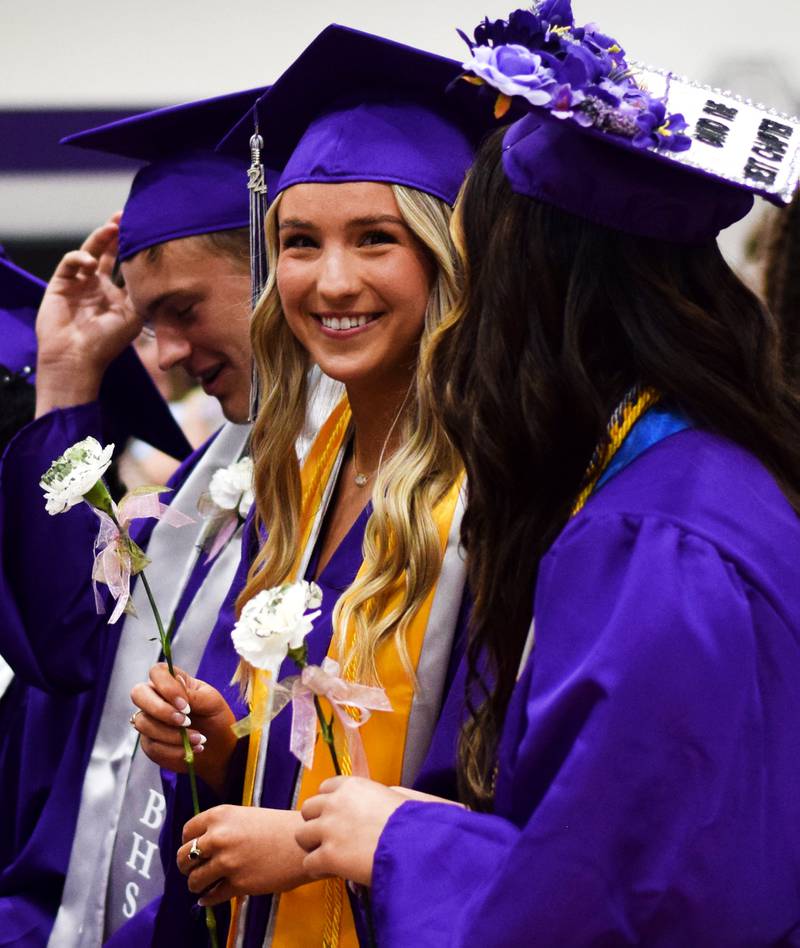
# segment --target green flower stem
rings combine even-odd
[[[170,674],[176,678],[172,660],[171,643],[170,638],[165,631],[161,617],[144,571],[139,575],[150,604],[158,630],[162,649]],[[193,807],[193,812],[196,817],[200,812],[199,798],[194,761],[194,755],[186,728],[181,726],[181,734],[184,751],[184,759],[187,766]],[[218,941],[216,920],[214,910],[210,905],[205,908],[205,919],[210,941],[212,948],[218,948]]]
[[[333,715],[329,723],[325,718],[318,696],[314,694],[314,703],[321,730],[322,738],[329,748],[333,764],[334,770],[336,775],[341,775],[342,772],[339,763],[334,744],[333,727]]]
[[[174,667],[172,661],[171,644],[166,634],[160,614],[144,571],[142,571],[139,575],[149,601],[155,620],[159,634],[163,654],[167,663],[170,674],[175,677]]]
[[[320,726],[322,738],[329,748],[336,776],[342,773],[334,743],[333,725],[334,717],[332,713],[330,721],[326,720],[318,696],[315,694],[313,699],[316,713]],[[288,655],[298,666],[301,672],[309,666],[307,645],[304,641],[300,647],[288,649]]]

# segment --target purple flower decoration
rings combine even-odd
[[[689,126],[684,117],[681,113],[676,113],[669,116],[666,123],[657,131],[659,138],[658,147],[665,150],[681,152],[691,148],[692,139],[686,134],[686,130]]]
[[[594,52],[598,55],[608,56],[615,59],[619,62],[624,62],[625,52],[616,39],[599,31],[595,24],[586,24],[582,29],[574,31],[576,36],[580,33],[581,40]]]
[[[530,49],[537,49],[544,46],[547,29],[547,24],[533,12],[526,10],[515,10],[509,17],[508,21],[500,19],[492,21],[486,18],[474,30],[474,41],[469,40],[463,32],[459,32],[470,49],[482,46],[523,45]]]
[[[575,23],[570,0],[545,0],[540,3],[536,12],[543,19],[552,25],[565,27],[570,27]]]
[[[636,119],[637,132],[632,141],[633,145],[638,148],[649,148],[653,147],[666,150],[683,151],[690,147],[691,141],[684,131],[688,126],[682,114],[668,115],[663,101],[659,99],[651,99],[646,108],[641,111]]]
[[[666,109],[664,103],[659,100],[654,100],[649,103],[648,107],[642,110],[636,119],[637,133],[633,139],[633,145],[638,148],[648,148],[657,146],[657,129],[663,125],[666,120]]]
[[[579,90],[573,90],[568,83],[557,88],[552,97],[550,104],[550,113],[555,117],[561,119],[573,118],[574,114],[574,109],[578,106],[585,100],[585,96],[583,92]]]
[[[549,35],[552,27],[570,27],[573,22],[570,0],[547,0],[537,9],[530,10],[518,9],[510,14],[507,20],[490,20],[487,16],[474,30],[474,39],[470,40],[464,32],[458,31],[470,49],[481,46],[522,45],[533,51],[552,49],[556,51],[562,46],[558,34]]]
[[[464,69],[474,74],[507,96],[521,96],[533,105],[544,106],[548,105],[551,99],[551,88],[556,84],[552,71],[542,64],[541,57],[529,51],[526,47],[518,45],[493,47],[474,47],[472,58],[463,63]]]
[[[595,81],[599,76],[596,61],[590,52],[578,44],[567,47],[564,56],[558,60],[558,65],[552,69],[558,81],[562,83],[567,83],[575,87],[583,88]]]
[[[461,33],[470,50],[470,57],[462,66],[505,97],[520,96],[534,106],[547,109],[553,117],[628,139],[637,148],[653,148],[681,151],[691,146],[691,140],[685,133],[687,124],[681,115],[669,116],[663,100],[654,98],[637,86],[625,58],[625,51],[613,37],[603,33],[593,24],[575,27],[570,0],[539,0],[531,10],[516,10],[505,20],[483,20],[474,31],[474,43]],[[503,115],[509,104],[498,99],[495,115]]]

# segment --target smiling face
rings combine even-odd
[[[351,387],[407,388],[413,374],[434,272],[429,254],[403,220],[391,186],[374,182],[351,182],[336,184],[298,184],[284,191],[278,210],[279,246],[276,280],[284,315],[294,335],[327,375]]]
[[[191,237],[165,243],[155,255],[144,251],[122,264],[122,272],[131,301],[137,313],[154,332],[158,347],[158,364],[163,371],[180,364],[206,393],[218,399],[227,419],[234,422],[244,422],[248,416],[251,369],[251,352],[249,335],[250,283],[246,260],[239,266],[230,255],[213,249],[202,238]]]

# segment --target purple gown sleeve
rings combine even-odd
[[[536,647],[509,706],[501,747],[495,815],[483,815],[444,805],[406,803],[394,813],[382,834],[374,862],[373,893],[379,944],[386,946],[605,945],[752,945],[774,943],[800,933],[800,738],[796,682],[800,679],[796,620],[787,619],[785,604],[755,588],[740,568],[711,543],[663,519],[613,516],[575,520],[543,561],[535,599]]]
[[[0,565],[0,651],[19,677],[40,688],[57,687],[71,680],[73,687],[85,686],[88,669],[93,661],[91,640],[82,633],[88,628],[93,629],[97,623],[90,580],[93,541],[97,531],[96,518],[84,504],[54,518],[46,513],[39,481],[53,459],[77,441],[89,435],[98,436],[102,426],[98,403],[91,403],[73,408],[51,412],[24,427],[9,444],[0,466],[0,536],[2,540],[2,561]]]
[[[119,629],[108,629],[107,616],[97,614],[91,580],[93,545],[99,522],[87,505],[81,504],[58,516],[47,515],[39,480],[52,461],[74,443],[90,435],[102,440],[102,418],[97,402],[51,412],[23,428],[9,445],[0,463],[0,652],[23,681],[51,692],[75,693],[93,686],[108,643],[100,635],[119,635]],[[206,447],[196,450],[181,466],[168,484],[177,489]],[[146,545],[155,523],[151,519],[135,521],[130,532],[141,545]],[[163,496],[167,504],[174,494]]]

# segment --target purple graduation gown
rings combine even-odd
[[[494,814],[477,814],[443,804],[404,803],[391,817],[380,839],[374,862],[372,895],[380,947],[566,945],[734,946],[800,943],[800,522],[771,476],[752,455],[724,440],[701,431],[683,431],[653,446],[596,493],[543,559],[535,591],[536,645],[512,696],[502,737]]]
[[[97,402],[52,412],[23,428],[8,447],[0,466],[0,537],[3,543],[0,585],[0,651],[14,669],[13,710],[4,711],[15,730],[5,735],[0,754],[0,810],[11,833],[0,849],[0,945],[39,948],[47,941],[60,901],[77,817],[84,773],[97,728],[120,631],[107,625],[107,617],[96,614],[90,579],[93,541],[97,531],[97,518],[84,504],[54,518],[46,513],[38,481],[53,459],[74,443],[89,435],[101,437],[102,421]],[[205,577],[205,563],[201,563],[190,579],[177,613],[178,621]],[[178,489],[204,451],[205,446],[186,459],[169,484]],[[147,543],[155,521],[147,520],[135,522],[131,531],[142,546]]]

